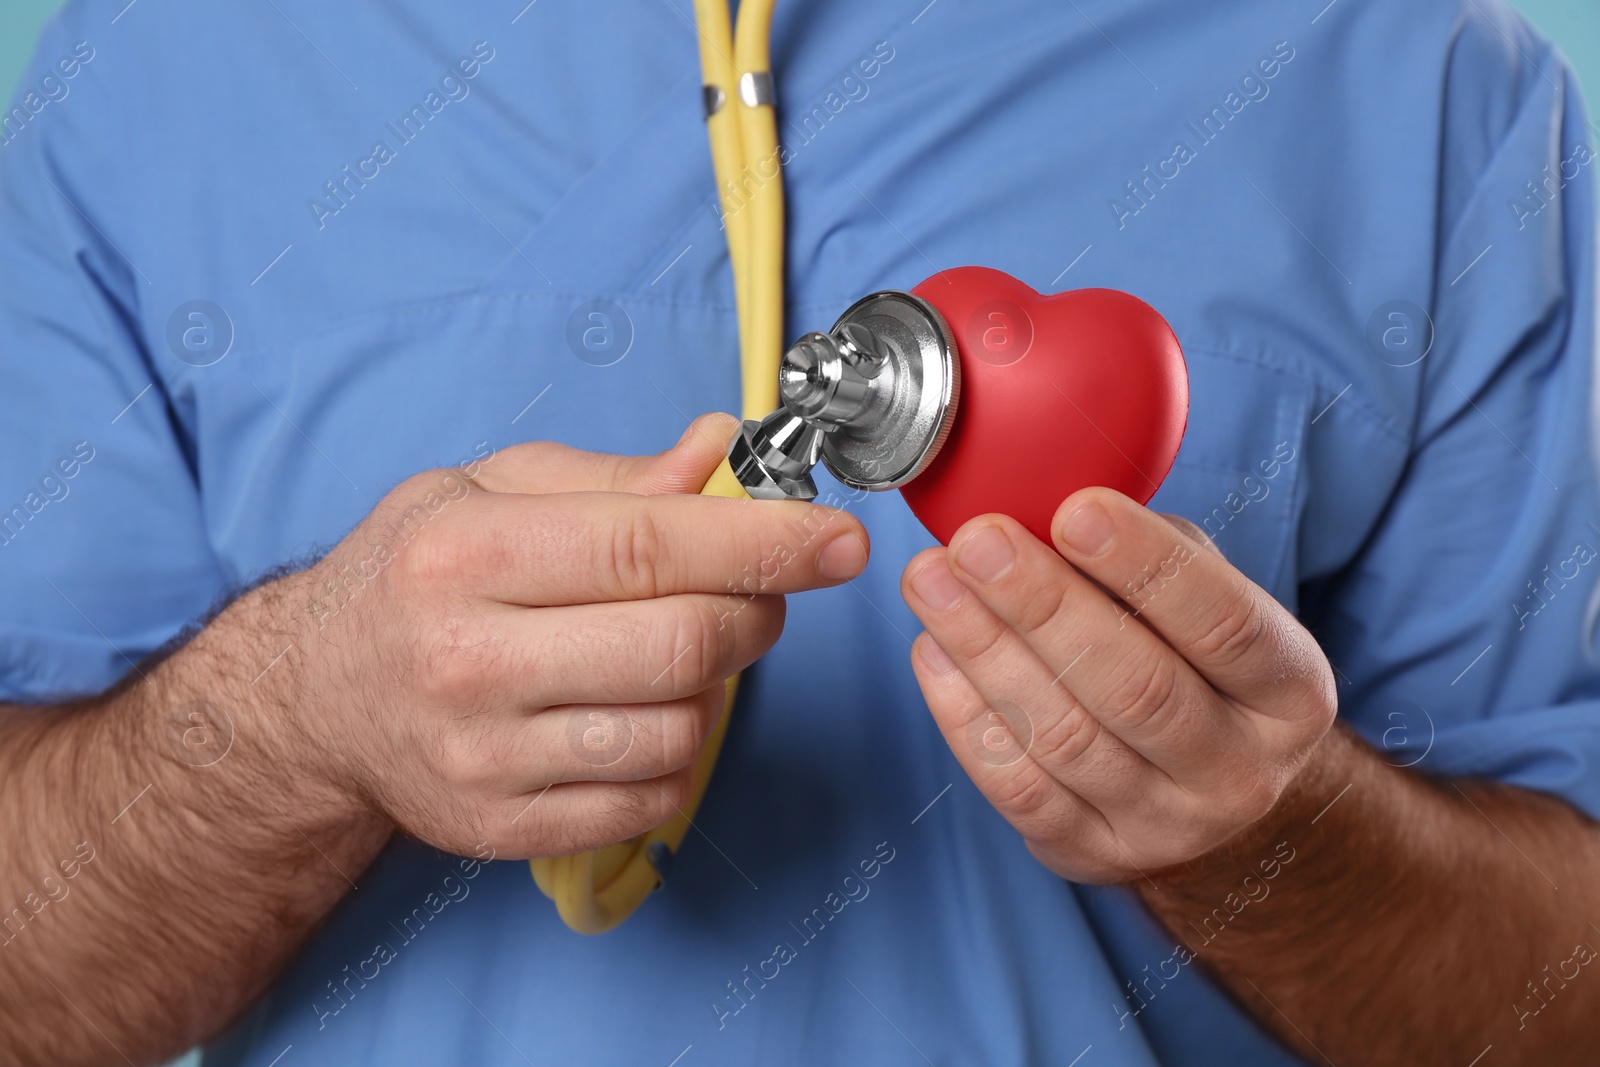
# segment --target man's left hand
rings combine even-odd
[[[990,801],[1022,833],[1034,855],[1055,873],[1077,882],[1114,883],[1203,856],[1269,813],[1301,771],[1335,718],[1333,672],[1314,639],[1285,608],[1232,567],[1193,524],[1155,514],[1108,488],[1077,492],[1058,509],[1052,525],[1053,549],[1008,517],[987,514],[965,523],[949,544],[914,557],[902,577],[902,594],[927,631],[913,643],[913,668],[935,719],[957,758]]]

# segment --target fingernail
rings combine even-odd
[[[952,659],[930,635],[925,632],[922,636],[925,639],[918,644],[919,654],[930,669],[939,674],[947,674],[955,669],[955,665]]]
[[[1081,556],[1091,557],[1099,555],[1109,547],[1114,537],[1114,526],[1109,516],[1103,508],[1095,504],[1084,504],[1073,511],[1062,524],[1060,535],[1066,545]]]
[[[1016,557],[1014,547],[1005,533],[996,527],[986,526],[961,542],[956,551],[957,562],[969,573],[983,582],[992,582],[1002,577],[1011,569]]]
[[[965,589],[952,573],[942,557],[937,557],[925,564],[912,578],[911,584],[920,599],[936,610],[945,611],[957,606]]]
[[[820,550],[817,561],[818,571],[823,579],[836,581],[853,579],[863,571],[867,561],[867,547],[856,533],[846,533],[837,536]]]

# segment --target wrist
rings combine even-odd
[[[313,572],[306,571],[260,586],[232,603],[176,655],[150,673],[144,721],[150,740],[177,771],[238,775],[243,790],[260,790],[269,812],[275,807],[298,825],[345,832],[375,826],[380,820],[343,765],[343,746],[338,744],[318,696],[330,689],[310,651],[315,637],[309,609]]]
[[[1242,829],[1220,845],[1187,862],[1150,872],[1136,884],[1149,904],[1164,898],[1209,900],[1273,858],[1281,859],[1285,846],[1293,853],[1297,842],[1303,846],[1309,832],[1330,818],[1368,769],[1362,757],[1362,743],[1341,726],[1335,725],[1314,746],[1301,768],[1285,786],[1276,803],[1264,816]]]

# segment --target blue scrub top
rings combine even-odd
[[[825,327],[858,296],[968,262],[1002,268],[1044,291],[1103,285],[1137,293],[1171,320],[1188,358],[1194,404],[1181,454],[1153,505],[1205,524],[1231,561],[1301,615],[1340,672],[1341,715],[1399,764],[1540,788],[1600,815],[1600,691],[1592,642],[1600,531],[1589,429],[1595,306],[1593,156],[1572,75],[1553,49],[1495,0],[880,2],[800,0],[779,4],[773,39],[789,209],[788,334]],[[686,3],[142,3],[73,2],[48,29],[3,128],[0,192],[0,697],[29,701],[98,691],[204,611],[222,591],[334,543],[404,476],[533,438],[622,453],[667,447],[696,413],[738,405],[735,311],[701,112],[696,39]],[[1297,1062],[1220,992],[1123,888],[1075,888],[1045,871],[963,775],[926,713],[907,660],[917,626],[896,592],[902,565],[930,541],[896,494],[852,496],[825,480],[824,499],[859,513],[874,539],[870,569],[849,586],[792,597],[784,638],[748,679],[716,778],[667,885],[617,932],[589,939],[564,929],[520,861],[474,865],[407,841],[391,846],[247,1020],[208,1053],[207,1064],[1172,1064]]]

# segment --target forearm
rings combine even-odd
[[[1588,920],[1600,914],[1600,833],[1593,823],[1553,798],[1505,787],[1430,779],[1396,769],[1342,729],[1326,737],[1307,769],[1268,816],[1215,853],[1137,884],[1147,904],[1173,933],[1260,1021],[1313,1062],[1466,1066],[1492,1044],[1496,1064],[1591,1063],[1600,1032],[1600,977],[1588,973],[1600,935]]]
[[[173,1054],[214,1033],[249,1004],[292,956],[309,931],[350,888],[390,835],[387,823],[301,768],[282,712],[300,696],[294,652],[273,661],[295,639],[297,586],[292,578],[243,597],[175,655],[100,699],[53,709],[8,709],[0,727],[0,1013],[0,1062],[64,1065],[149,1061]]]

